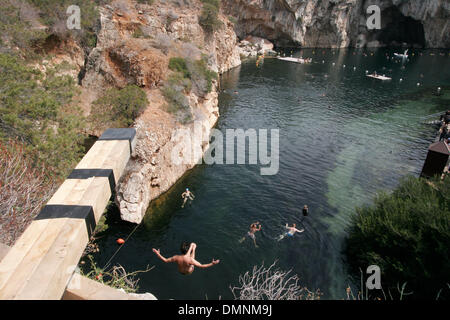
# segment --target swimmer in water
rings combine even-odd
[[[246,236],[247,236],[254,240],[253,241],[256,248],[258,248],[258,247],[256,243],[256,239],[255,234],[256,232],[261,230],[262,227],[260,223],[259,222],[255,222],[250,225],[250,230],[247,234],[247,235],[242,238],[238,241],[241,243],[246,239]]]
[[[174,262],[178,265],[178,270],[181,274],[186,275],[192,274],[195,266],[201,268],[208,268],[219,263],[221,261],[212,259],[212,262],[208,264],[202,264],[196,260],[195,261],[195,256],[196,244],[192,243],[188,244],[187,242],[183,242],[180,248],[182,255],[175,255],[170,258],[166,258],[162,256],[159,249],[153,249],[153,251],[163,262],[168,263]]]
[[[302,213],[304,217],[308,216],[309,210],[308,206],[305,204],[302,210]]]
[[[184,199],[182,206],[183,209],[185,205],[188,200],[189,200],[193,201],[195,197],[192,192],[191,193],[187,187],[186,190],[182,195],[183,200]]]
[[[303,221],[305,217],[307,217],[309,213],[309,209],[307,205],[305,204],[302,210],[303,218],[302,216],[301,222],[303,225]]]
[[[292,227],[288,227],[290,226],[286,223],[286,224],[285,228],[289,231],[287,231],[283,234],[279,236],[278,241],[280,241],[286,237],[292,237],[297,232],[301,233],[304,232],[304,229],[299,230],[296,228],[296,224],[293,224]]]

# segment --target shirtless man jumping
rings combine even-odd
[[[153,249],[153,251],[160,259],[166,263],[175,262],[178,266],[178,270],[181,274],[186,275],[192,274],[194,270],[194,266],[201,268],[207,268],[217,264],[221,261],[213,259],[211,263],[207,264],[202,264],[195,260],[195,256],[196,244],[194,243],[189,244],[185,242],[183,242],[180,249],[183,255],[175,255],[170,258],[166,258],[161,255],[159,249]]]
[[[256,222],[251,224],[250,227],[250,231],[246,235],[253,239],[254,244],[257,249],[258,247],[256,243],[256,239],[255,234],[256,232],[261,230],[261,225],[258,221]],[[241,243],[246,239],[245,235],[243,238],[241,238],[239,242]]]

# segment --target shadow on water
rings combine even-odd
[[[323,299],[341,299],[345,297],[345,288],[353,282],[341,253],[350,217],[356,206],[369,205],[378,190],[394,188],[402,176],[419,174],[429,145],[435,138],[437,128],[422,121],[429,115],[447,109],[450,89],[449,56],[429,55],[432,51],[417,51],[406,64],[387,58],[394,50],[382,49],[375,51],[306,49],[292,55],[314,58],[311,65],[294,64],[269,58],[258,68],[253,59],[222,76],[219,100],[220,116],[217,127],[221,132],[229,128],[280,129],[280,155],[279,172],[272,176],[260,176],[260,165],[200,165],[188,172],[166,193],[151,203],[143,222],[113,260],[130,271],[143,269],[149,264],[156,268],[140,277],[140,292],[151,292],[161,299],[233,299],[229,285],[238,285],[238,276],[263,263],[267,266],[277,259],[279,268],[299,275],[302,284],[312,290],[319,289],[324,293]],[[220,264],[209,269],[197,270],[188,277],[179,274],[174,265],[162,263],[152,252],[151,248],[160,248],[163,255],[168,256],[178,253],[180,244],[183,240],[197,242],[197,259],[208,264],[212,258],[221,259]],[[116,238],[126,236],[135,225],[111,221],[99,242],[101,251],[94,257],[101,266],[117,251]],[[305,228],[305,232],[279,242],[275,240],[283,231],[285,223],[296,223]],[[249,239],[239,244],[251,223],[259,220],[264,228],[256,234],[257,249]],[[190,205],[182,208],[181,194],[187,186],[197,196]],[[383,82],[365,77],[365,70],[391,76],[393,81]],[[310,215],[302,222],[301,209],[305,203],[310,207]],[[442,96],[432,95],[438,86],[442,87]]]

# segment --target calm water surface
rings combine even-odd
[[[446,51],[415,51],[409,62],[403,64],[387,59],[395,51],[381,49],[365,55],[356,50],[319,50],[294,51],[294,56],[313,57],[312,65],[301,65],[268,58],[258,69],[252,60],[221,76],[220,117],[217,128],[223,131],[228,128],[280,129],[280,169],[276,176],[260,176],[260,166],[246,165],[200,165],[189,172],[168,192],[150,205],[143,223],[112,260],[112,264],[119,263],[129,271],[144,269],[148,265],[156,267],[140,277],[140,292],[151,292],[161,299],[233,299],[229,285],[237,285],[239,275],[263,263],[268,266],[276,260],[279,269],[290,270],[301,278],[301,284],[312,290],[321,289],[324,299],[343,299],[348,284],[352,284],[341,250],[349,219],[355,207],[370,204],[377,191],[394,188],[402,176],[419,174],[429,145],[436,137],[436,128],[424,122],[426,116],[446,109],[450,100],[450,54]],[[190,276],[181,276],[173,264],[165,264],[152,253],[152,248],[159,248],[166,257],[179,253],[179,245],[184,240],[197,242],[197,260],[208,264],[212,258],[220,259],[222,263],[209,269],[197,270]],[[101,252],[94,257],[101,268],[118,248],[114,240],[128,235],[135,226],[115,221],[111,211],[110,226],[99,241]],[[257,234],[258,249],[248,240],[241,244],[237,241],[247,232],[249,224],[257,220],[263,224],[263,230]],[[284,223],[296,223],[305,228],[305,232],[279,242],[273,239],[283,232]],[[187,186],[196,196],[195,202],[181,210],[181,194]],[[385,82],[365,77],[366,70],[390,76],[394,80]],[[310,216],[301,223],[301,208],[306,203],[310,208]],[[438,97],[433,94],[438,86],[442,86],[444,94]]]

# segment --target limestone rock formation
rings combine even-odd
[[[450,2],[446,0],[412,0],[408,1],[396,0],[287,0],[224,0],[225,11],[237,20],[236,31],[239,38],[243,39],[249,35],[258,36],[269,40],[280,46],[291,45],[306,47],[327,47],[336,48],[352,46],[376,45],[375,40],[380,45],[400,45],[404,43],[408,45],[430,47],[450,47],[450,26],[449,22],[450,10]],[[366,10],[369,5],[378,5],[381,10],[382,30],[368,30],[366,23],[368,16]]]
[[[194,121],[187,124],[178,123],[174,116],[165,111],[166,102],[161,91],[161,83],[167,78],[169,58],[178,56],[196,60],[206,55],[208,68],[220,74],[241,64],[234,26],[225,16],[219,15],[223,27],[213,33],[205,33],[198,22],[198,15],[202,7],[201,1],[192,1],[188,4],[178,5],[172,2],[159,1],[150,5],[140,4],[129,1],[122,1],[100,8],[101,24],[96,47],[89,56],[85,76],[82,83],[84,88],[100,93],[106,87],[123,87],[129,84],[136,84],[146,90],[149,104],[145,111],[135,121],[137,144],[116,191],[116,200],[123,220],[138,223],[143,219],[150,201],[169,189],[185,172],[195,166],[208,146],[211,127],[215,125],[219,116],[218,104],[217,81],[213,80],[213,91],[205,95],[192,90],[188,98],[190,111]],[[192,132],[192,139],[186,143],[186,150],[192,149],[198,151],[187,161],[176,163],[172,153],[180,144],[180,132]]]
[[[274,45],[269,40],[253,36],[248,36],[243,40],[239,42],[238,47],[239,52],[241,56],[246,57],[254,57],[258,55],[268,54],[272,54],[276,55],[276,52],[272,49],[274,49]]]

